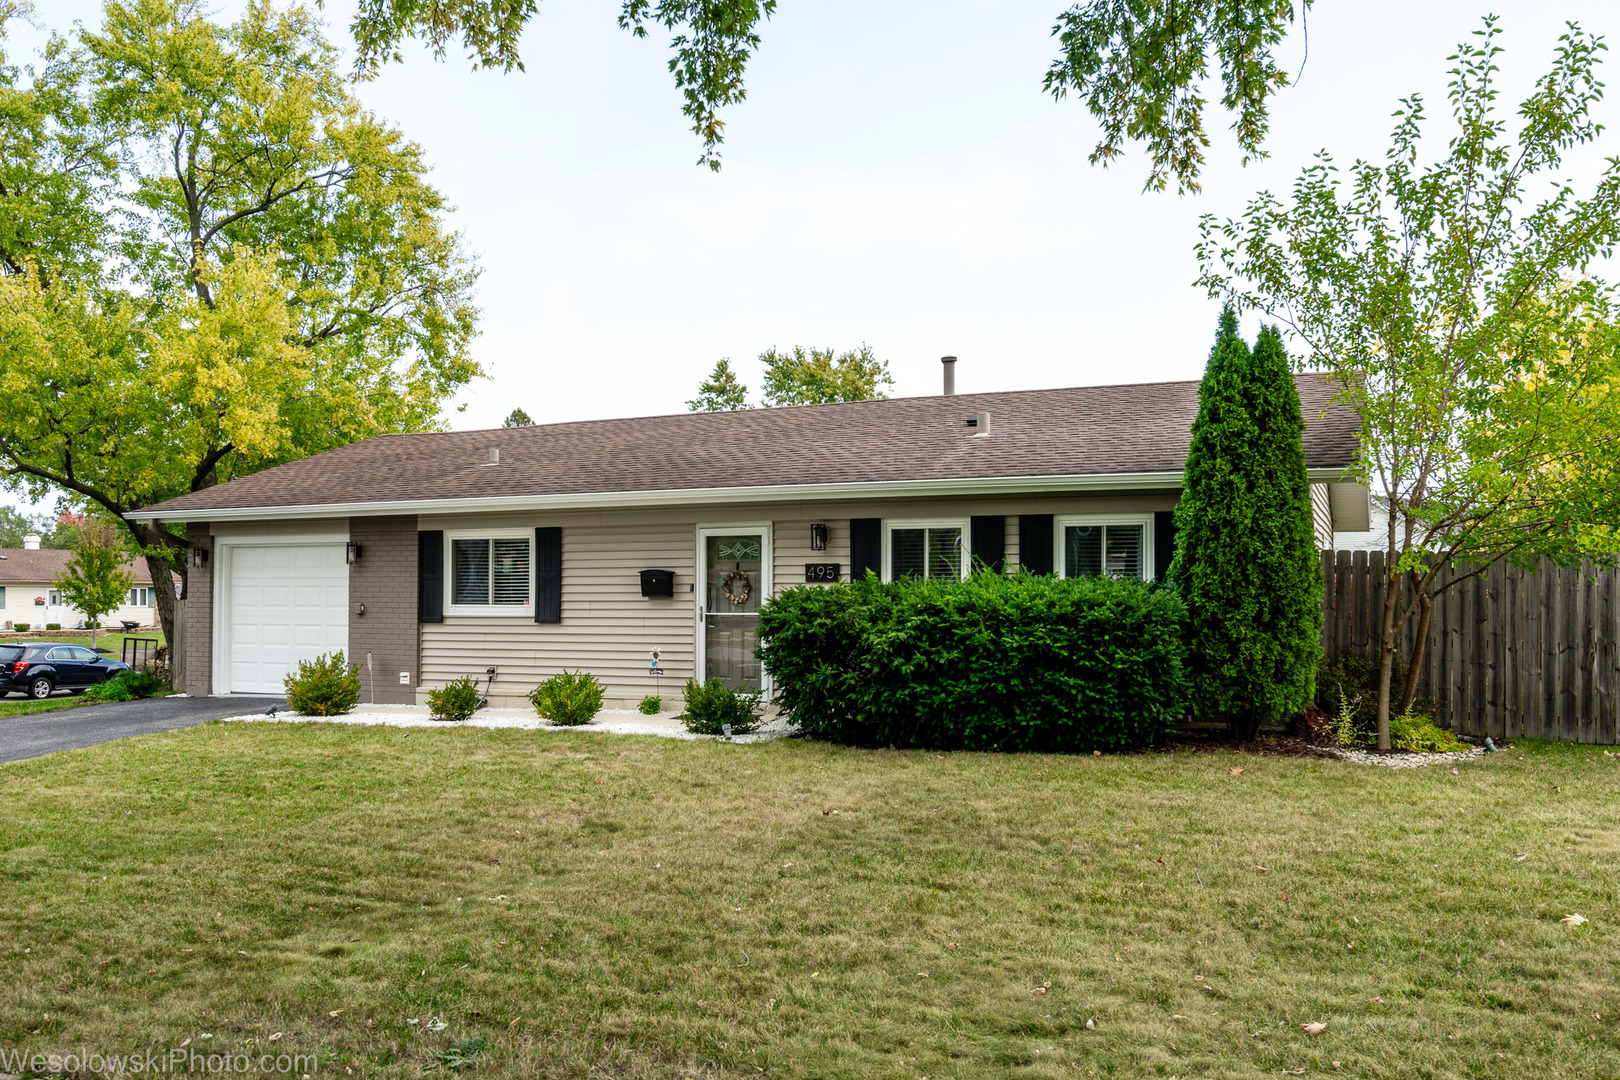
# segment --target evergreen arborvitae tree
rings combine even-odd
[[[1195,713],[1207,719],[1224,719],[1239,738],[1252,739],[1262,721],[1288,719],[1311,703],[1320,648],[1322,577],[1316,552],[1302,440],[1303,424],[1296,387],[1278,330],[1265,327],[1252,353],[1239,335],[1236,316],[1230,308],[1224,311],[1204,379],[1176,517],[1176,551],[1170,571],[1189,615],[1189,658]]]

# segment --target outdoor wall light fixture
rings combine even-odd
[[[826,524],[817,523],[811,525],[811,550],[822,551],[827,549],[829,540],[829,530]]]
[[[362,545],[350,541],[346,546],[346,563],[350,565],[358,563],[362,556]]]
[[[209,554],[209,550],[204,547],[195,547],[191,549],[191,566],[194,568],[201,568],[207,565]]]

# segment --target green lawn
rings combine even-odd
[[[11,697],[0,699],[0,717],[55,711],[97,703],[85,698],[81,694],[72,696],[61,695],[45,700],[32,700],[25,697]]]
[[[479,1037],[489,1045],[465,1075],[509,1077],[1252,1077],[1289,1072],[1357,1077],[1619,1078],[1620,758],[1595,749],[1532,745],[1458,766],[1401,772],[1335,762],[1202,753],[1067,757],[853,751],[793,740],[746,746],[590,734],[286,724],[217,724],[0,766],[4,853],[0,869],[0,1050],[143,1049],[320,1054],[319,1075],[418,1077],[452,1044]]]
[[[0,642],[25,642],[38,644],[57,643],[77,644],[89,647],[91,643],[90,631],[66,633],[37,634],[30,632],[0,631]],[[161,630],[148,631],[140,631],[127,635],[120,631],[103,631],[98,633],[95,647],[116,659],[121,657],[122,643],[126,636],[144,640],[156,640],[160,646],[166,642]]]

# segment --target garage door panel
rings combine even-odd
[[[347,648],[348,572],[343,544],[302,544],[292,545],[233,546],[230,565],[230,588],[225,600],[229,608],[225,620],[230,629],[226,667],[229,674],[229,692],[284,693],[283,679],[302,661]]]

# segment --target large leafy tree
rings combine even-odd
[[[131,520],[130,512],[142,506],[379,432],[433,428],[447,397],[479,373],[468,352],[477,314],[470,296],[477,272],[444,222],[444,201],[428,182],[421,154],[399,131],[361,108],[308,11],[253,2],[232,25],[213,23],[194,0],[114,0],[100,29],[52,42],[38,71],[0,65],[0,102],[21,121],[5,130],[17,149],[0,170],[0,463],[11,486],[37,498],[51,491],[118,519],[148,559],[155,581],[187,571],[181,534]],[[160,616],[171,625],[173,597],[159,589]]]
[[[1423,154],[1424,105],[1416,96],[1402,101],[1391,146],[1382,163],[1359,161],[1342,173],[1325,152],[1301,173],[1288,200],[1261,192],[1238,220],[1202,222],[1201,281],[1211,293],[1277,317],[1306,344],[1308,364],[1327,368],[1363,421],[1358,473],[1391,510],[1385,537],[1387,585],[1379,618],[1378,740],[1387,749],[1390,708],[1406,709],[1414,698],[1433,597],[1500,560],[1578,559],[1594,534],[1620,518],[1620,339],[1615,329],[1612,291],[1587,269],[1620,239],[1620,159],[1611,159],[1585,196],[1557,177],[1564,151],[1596,139],[1601,129],[1591,113],[1602,97],[1596,71],[1603,42],[1572,25],[1561,39],[1551,68],[1519,107],[1516,135],[1497,114],[1498,30],[1491,18],[1455,56],[1448,96],[1454,130],[1445,150],[1426,163]],[[1415,618],[1418,644],[1397,704],[1391,686],[1398,632]]]
[[[1201,716],[1225,721],[1239,738],[1252,739],[1262,722],[1288,719],[1310,704],[1320,649],[1322,582],[1314,541],[1302,436],[1303,419],[1289,361],[1277,328],[1264,328],[1252,352],[1240,336],[1234,311],[1224,310],[1202,384],[1176,519],[1177,546],[1170,573],[1186,605],[1189,621],[1189,661],[1194,709]]]
[[[1061,13],[1053,30],[1061,50],[1045,76],[1045,88],[1056,97],[1080,96],[1103,128],[1091,161],[1106,164],[1119,155],[1126,140],[1143,142],[1152,158],[1147,187],[1162,190],[1173,177],[1182,192],[1195,191],[1209,141],[1204,128],[1205,98],[1201,87],[1214,63],[1220,68],[1223,107],[1234,115],[1232,128],[1246,160],[1263,156],[1270,97],[1290,81],[1274,50],[1296,22],[1303,22],[1313,0],[1086,0]],[[759,44],[758,26],[775,11],[777,0],[623,0],[618,25],[643,38],[655,26],[672,34],[669,68],[683,97],[683,110],[703,144],[699,163],[718,170],[724,133],[720,110],[745,99],[744,69]],[[404,39],[420,35],[440,59],[458,39],[475,65],[522,69],[518,38],[539,12],[539,0],[362,0],[352,25],[361,69],[373,73],[382,63],[399,58]]]
[[[738,377],[732,368],[729,359],[720,359],[708,377],[699,386],[697,396],[686,403],[690,411],[732,411],[749,408],[748,399],[748,388]]]
[[[884,388],[894,383],[887,362],[878,358],[869,346],[863,345],[859,349],[836,353],[831,349],[794,347],[791,351],[779,351],[772,347],[758,357],[765,367],[763,402],[767,407],[881,399],[885,397]]]

